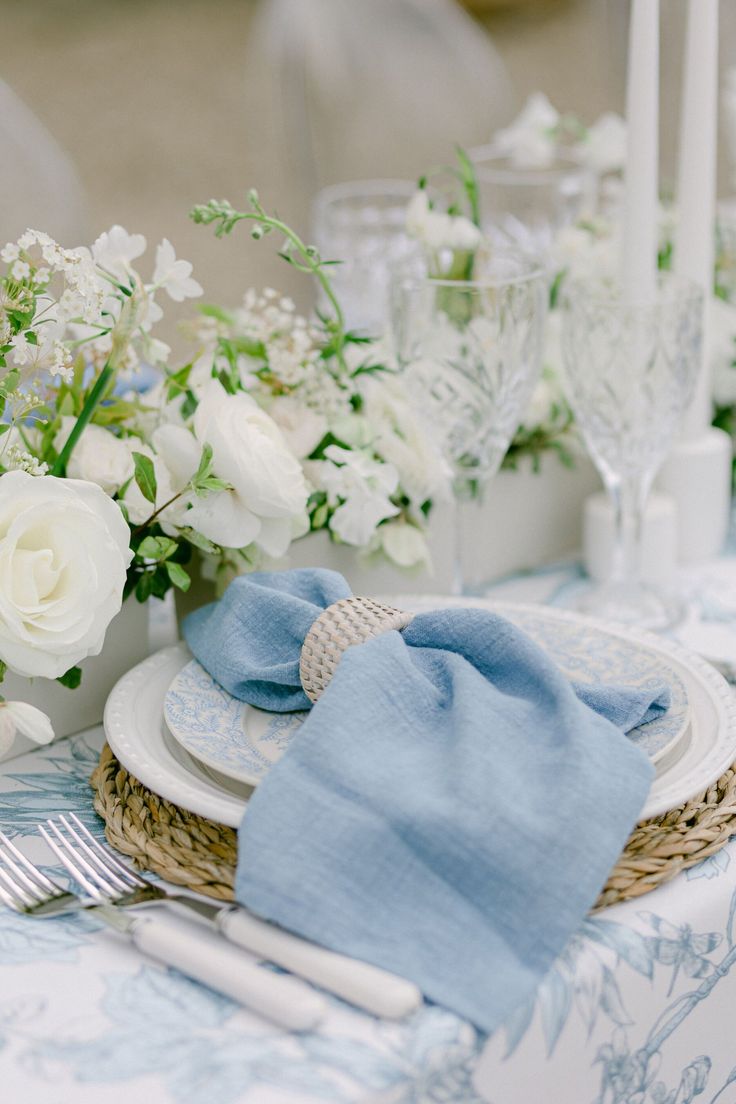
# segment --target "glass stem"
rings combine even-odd
[[[611,492],[614,506],[615,520],[615,540],[613,554],[612,582],[636,585],[641,581],[642,533],[643,509],[646,496],[645,481],[639,476],[622,480],[612,488]]]

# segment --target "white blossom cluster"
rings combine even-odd
[[[324,356],[325,334],[297,313],[292,302],[268,288],[263,292],[247,291],[241,308],[228,315],[206,316],[194,331],[202,348],[188,381],[192,391],[198,399],[216,375],[236,361],[235,385],[254,399],[274,422],[291,454],[299,461],[307,482],[310,503],[309,522],[312,529],[327,528],[335,539],[368,553],[382,552],[405,567],[428,562],[423,506],[447,493],[450,473],[429,433],[420,426],[385,349],[377,345],[347,344],[342,369],[334,356]],[[162,420],[178,421],[182,400],[178,398],[173,411],[164,405]]]
[[[493,142],[494,147],[520,169],[546,169],[553,164],[562,148],[573,154],[580,164],[600,175],[621,170],[624,166],[626,154],[626,123],[619,115],[609,112],[604,114],[589,128],[561,114],[541,92],[530,96],[518,117],[507,127],[496,132]]]

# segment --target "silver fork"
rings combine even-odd
[[[286,1028],[293,1030],[312,1030],[322,1019],[326,1010],[325,1001],[301,982],[289,977],[279,976],[247,961],[236,949],[200,927],[168,921],[164,917],[154,920],[128,914],[114,903],[104,901],[99,894],[93,894],[90,902],[58,885],[35,867],[7,837],[0,831],[0,902],[17,912],[33,918],[48,917],[89,910],[116,930],[129,937],[139,949],[166,964],[177,968],[191,977],[229,996]]]
[[[47,821],[48,831],[40,825],[40,831],[66,868],[90,896],[111,901],[123,908],[162,904],[179,911],[183,910],[211,924],[230,941],[376,1015],[389,1018],[400,1018],[415,1010],[422,1002],[421,992],[414,984],[387,971],[318,946],[258,918],[237,905],[217,905],[182,894],[171,893],[148,881],[123,864],[94,838],[74,813]]]

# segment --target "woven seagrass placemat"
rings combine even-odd
[[[134,860],[139,867],[153,871],[171,882],[219,899],[232,899],[236,860],[237,839],[235,830],[179,808],[151,792],[123,768],[106,744],[90,781],[95,792],[94,807],[105,822],[105,834],[111,845]],[[597,909],[643,895],[721,849],[736,832],[736,763],[709,789],[679,808],[637,825],[595,905]]]

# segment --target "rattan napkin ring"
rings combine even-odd
[[[315,703],[329,683],[343,654],[349,647],[363,643],[371,638],[392,630],[401,631],[413,621],[414,614],[394,608],[368,598],[350,597],[338,601],[326,608],[314,622],[306,636],[301,651],[299,672],[302,688],[311,702]]]

